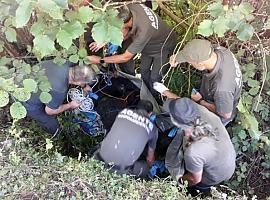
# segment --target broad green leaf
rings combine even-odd
[[[0,108],[6,106],[9,102],[9,95],[6,91],[2,90],[0,90]]]
[[[249,94],[253,96],[257,95],[259,91],[260,88],[257,86],[258,87],[254,87],[249,90]]]
[[[57,40],[57,41],[60,45],[66,49],[69,49],[72,44],[72,36],[64,30],[59,30],[59,31],[56,36]]]
[[[40,66],[39,65],[35,65],[32,67],[32,71],[36,73],[40,70]]]
[[[214,31],[218,36],[219,37],[223,37],[225,32],[229,29],[228,28],[226,24],[227,24],[227,22],[226,18],[223,17],[225,16],[221,16],[219,17],[213,21],[213,25]]]
[[[250,39],[251,39],[252,35],[253,37],[254,30],[253,26],[252,26],[249,24],[244,24],[240,27],[239,28],[236,34],[238,39],[242,41],[246,41]]]
[[[242,13],[246,16],[252,13],[254,9],[250,3],[246,2],[242,2],[238,7],[238,8],[240,11]]]
[[[35,80],[31,79],[25,79],[24,81],[23,79],[23,84],[25,89],[30,92],[32,92],[36,91],[37,87],[37,82]]]
[[[12,117],[12,118],[17,119],[21,119],[25,117],[26,117],[27,112],[24,106],[19,102],[14,102],[10,107],[10,113]]]
[[[119,12],[114,8],[110,8],[106,10],[106,13],[109,17],[116,18]]]
[[[87,50],[84,48],[83,48],[79,50],[78,53],[79,57],[81,58],[85,58],[88,54],[87,55]]]
[[[42,103],[49,103],[52,99],[52,97],[50,93],[46,92],[41,92],[40,97],[39,97]]]
[[[19,5],[19,6],[16,11],[16,26],[17,28],[25,26],[29,20],[29,19],[31,16],[31,15],[34,5],[32,0],[22,0]]]
[[[213,21],[211,20],[204,20],[203,23],[202,21],[198,27],[198,30],[197,34],[201,34],[203,36],[207,37],[213,34]]]
[[[66,59],[65,59],[61,57],[59,57],[58,56],[54,58],[53,61],[55,63],[59,65],[62,65],[66,63]]]
[[[38,86],[40,90],[44,92],[48,92],[52,89],[51,86],[50,82],[47,80],[40,82]]]
[[[97,22],[93,27],[92,32],[92,36],[95,41],[96,42],[98,43],[96,44],[101,44],[105,42],[108,42],[108,32],[107,28],[108,24],[104,21],[100,21],[102,22]]]
[[[249,79],[248,82],[248,86],[253,87],[258,87],[260,85],[259,81],[251,79]]]
[[[94,16],[93,12],[92,8],[91,8],[87,6],[82,6],[84,7],[80,7],[78,11],[78,16],[79,20],[83,23],[87,23],[93,20],[93,14]]]
[[[34,48],[40,53],[41,57],[43,57],[51,54],[55,50],[54,41],[50,39],[47,35],[38,35],[38,37],[37,35],[33,41],[34,43]]]
[[[207,10],[209,11],[211,16],[213,17],[217,17],[224,14],[225,12],[224,8],[221,1],[219,0],[218,1],[208,6]]]
[[[246,134],[244,130],[241,130],[238,134],[238,135],[243,141],[245,139],[247,135]]]
[[[16,89],[13,93],[13,95],[17,100],[25,102],[26,101],[30,99],[31,95],[31,93],[24,88],[16,88]]]
[[[34,36],[35,36],[39,35],[43,33],[45,28],[46,28],[46,26],[43,20],[43,18],[38,18],[38,21],[33,24],[30,29],[30,33]]]
[[[9,74],[9,70],[8,67],[4,66],[0,66],[0,73],[2,77]]]
[[[109,40],[112,44],[116,45],[121,46],[123,39],[123,35],[121,31],[122,30],[114,26],[108,25],[108,32],[110,33],[109,36]]]
[[[242,99],[241,97],[237,106],[237,108],[239,112],[244,113],[248,112],[242,101]]]
[[[8,27],[7,27],[5,31],[5,35],[7,40],[10,42],[15,42],[18,40],[16,38],[17,34],[14,28]]]
[[[13,59],[14,58],[9,58],[5,56],[4,56],[0,58],[0,65],[3,65],[1,66],[5,65],[10,64]]]
[[[31,66],[28,64],[23,64],[22,68],[23,72],[27,75],[31,73]]]
[[[231,31],[236,31],[240,25],[244,22],[244,17],[239,11],[231,10],[230,11],[229,10],[225,16],[226,20],[227,18],[227,26],[231,29],[233,30]]]
[[[64,27],[63,25],[62,30],[64,30],[72,36],[72,39],[75,39],[82,35],[84,33],[84,29],[80,22],[78,21],[74,21],[76,22],[72,22],[64,24]]]
[[[70,55],[71,54],[76,54],[77,52],[77,47],[75,46],[71,46],[66,52],[68,52],[66,53]]]
[[[63,19],[63,12],[59,6],[52,0],[38,0],[38,3],[42,11],[47,13],[54,19]]]
[[[2,88],[7,91],[11,92],[15,90],[16,87],[14,83],[14,78],[12,77],[13,78],[5,79],[3,80],[2,85],[0,83],[0,88]]]
[[[79,56],[77,54],[73,54],[75,55],[71,55],[69,58],[69,61],[73,63],[78,63],[79,59]]]

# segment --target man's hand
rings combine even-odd
[[[105,46],[106,43],[98,44],[96,42],[92,42],[89,46],[89,49],[93,52],[97,52],[98,51]]]
[[[169,91],[169,89],[163,84],[158,82],[154,82],[153,85],[153,89],[154,89],[161,94],[164,94],[165,91]]]
[[[91,56],[87,56],[88,60],[93,64],[99,64],[100,62],[101,57],[93,55]]]
[[[169,61],[171,66],[171,67],[175,67],[179,64],[178,63],[176,60],[176,55],[175,54],[171,56]]]
[[[191,99],[196,102],[197,102],[202,99],[202,95],[198,92],[194,93],[191,94]]]
[[[155,157],[154,152],[148,152],[147,158],[146,159],[149,166],[150,166],[154,163],[155,159]]]
[[[72,100],[74,101],[72,101],[68,103],[70,108],[70,109],[74,109],[79,107],[80,105],[80,103],[76,101]]]

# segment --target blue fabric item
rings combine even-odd
[[[81,119],[77,118],[73,121],[76,123],[79,123],[80,125],[80,126],[85,133],[92,136],[97,136],[98,132],[98,128],[96,127],[94,127],[95,121],[96,123],[97,115],[94,113],[84,112],[80,112],[87,118],[87,121],[82,121]]]
[[[178,130],[178,129],[179,128],[175,127],[168,133],[168,137],[174,137],[176,134]]]
[[[90,92],[89,91],[88,96],[93,99],[98,100],[99,97],[96,93]]]
[[[115,54],[115,52],[116,54],[119,47],[118,45],[115,45],[111,43],[108,44],[108,49],[109,51],[108,52],[110,56]]]
[[[155,114],[152,114],[150,117],[150,121],[153,122],[155,122],[157,117]]]
[[[165,172],[166,169],[164,161],[158,160],[156,161],[155,161],[153,165],[151,167],[149,171],[149,176],[153,178],[157,173],[158,168],[160,172],[161,173]]]

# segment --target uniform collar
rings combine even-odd
[[[212,70],[209,74],[206,70],[204,75],[208,77],[208,78],[212,78],[212,77],[216,76],[216,75],[218,72],[219,71],[222,59],[222,55],[216,50],[213,51],[217,54],[217,61],[215,65],[213,70]]]

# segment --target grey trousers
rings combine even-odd
[[[107,162],[103,159],[99,153],[99,149],[94,153],[93,158],[100,161],[101,161],[105,163],[105,167],[111,172],[114,172],[120,175],[125,174],[137,177],[138,178],[144,178],[148,176],[149,171],[149,167],[146,161],[140,160],[135,161],[132,166],[122,166],[112,165]]]

